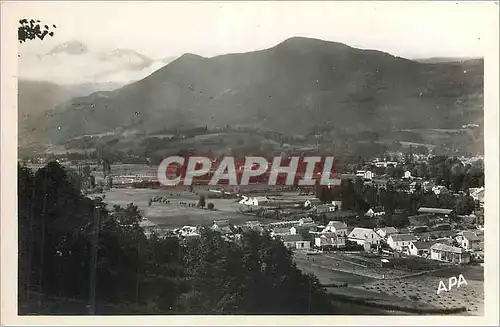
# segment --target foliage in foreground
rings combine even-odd
[[[141,217],[136,206],[130,204],[125,208],[116,206],[111,210],[81,195],[75,176],[68,177],[68,173],[58,163],[51,163],[34,174],[26,167],[19,167],[19,293],[20,313],[68,314],[80,312],[70,305],[67,310],[59,307],[57,312],[30,305],[37,293],[47,297],[67,298],[76,303],[87,304],[89,298],[93,223],[95,217],[99,218],[99,228],[96,288],[97,314],[111,313],[178,314],[268,314],[332,313],[331,301],[315,277],[303,274],[294,264],[290,253],[281,242],[273,240],[267,235],[251,233],[234,242],[228,242],[215,232],[205,231],[200,238],[182,245],[177,238],[146,238],[139,224]]]

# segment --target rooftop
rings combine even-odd
[[[440,243],[436,243],[429,248],[432,250],[433,250],[445,252],[457,253],[460,254],[465,253],[465,251],[464,249]]]
[[[425,213],[444,214],[451,214],[453,211],[453,209],[432,208],[426,207],[422,207],[418,209],[419,214],[420,213]]]
[[[296,234],[292,235],[287,235],[281,236],[281,238],[283,241],[284,242],[292,242],[303,241],[303,237],[299,234]]]
[[[462,233],[463,237],[470,241],[478,241],[480,240],[478,236],[475,234],[471,232],[465,231],[463,232]]]
[[[392,240],[396,242],[407,241],[415,241],[417,240],[416,236],[415,236],[411,234],[393,234],[389,236]]]
[[[434,242],[421,242],[415,241],[411,243],[418,249],[429,249],[436,243]]]
[[[375,230],[364,228],[354,228],[351,232],[348,237],[350,238],[361,239],[363,240],[368,238],[368,235],[373,234],[371,235],[375,234],[379,239],[380,237],[373,231]]]
[[[340,221],[329,221],[327,226],[334,227],[336,229],[346,229],[347,227],[348,226],[344,223]]]

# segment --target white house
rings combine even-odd
[[[480,241],[479,237],[475,234],[471,232],[465,231],[457,235],[455,239],[460,245],[463,249],[470,250],[476,250],[480,249]]]
[[[307,208],[311,208],[318,205],[321,205],[322,201],[316,198],[315,198],[313,199],[307,199],[304,203],[304,207]]]
[[[381,241],[381,238],[374,230],[365,228],[354,228],[348,236],[348,240],[354,242],[355,242],[359,245],[379,245]]]
[[[270,234],[272,237],[279,236],[290,235],[290,228],[286,227],[277,227],[273,229]]]
[[[384,228],[380,228],[376,229],[376,233],[380,236],[385,239],[389,237],[392,234],[397,234],[398,232],[398,230],[396,228],[392,227],[382,227]]]
[[[347,227],[348,227],[345,223],[338,221],[330,221],[327,225],[322,232],[323,233],[334,233],[340,236],[347,236]]]
[[[466,263],[470,262],[470,254],[465,250],[461,248],[447,245],[439,243],[437,243],[430,247],[431,252],[430,256],[432,260],[436,260],[443,261],[458,264]]]
[[[262,205],[270,201],[267,197],[259,196],[261,197],[249,197],[243,196],[243,199],[239,201],[239,204],[254,206],[257,206]]]
[[[357,170],[356,172],[356,176],[359,177],[360,177],[364,178],[365,172],[365,170]]]
[[[408,248],[411,242],[415,242],[417,241],[417,237],[411,234],[393,234],[388,237],[387,242],[390,248],[396,251],[403,251]]]
[[[299,225],[301,226],[305,224],[309,224],[314,223],[313,219],[309,217],[305,217],[307,218],[303,218],[299,219]]]
[[[369,217],[371,217],[369,218],[381,216],[385,214],[385,213],[386,212],[381,209],[376,208],[376,209],[371,208],[364,214]]]
[[[281,239],[286,247],[296,249],[310,249],[310,241],[308,241],[304,240],[302,236],[300,234],[297,234],[293,235],[286,235],[280,236]]]
[[[293,235],[296,234],[300,234],[303,232],[316,232],[317,226],[315,223],[309,223],[307,224],[292,226],[289,231],[289,234]]]
[[[346,246],[345,245],[345,238],[344,236],[340,236],[335,233],[323,233],[318,235],[314,238],[314,242],[315,246],[322,248],[329,247],[337,248]]]
[[[409,255],[416,256],[424,257],[428,257],[430,253],[430,249],[434,242],[426,242],[412,241],[411,243],[410,241],[409,251]]]
[[[374,173],[370,171],[366,171],[364,174],[363,178],[366,180],[372,180],[374,176]]]
[[[447,194],[450,193],[448,189],[444,186],[440,185],[432,187],[432,191],[433,191],[435,195]]]
[[[412,176],[410,171],[405,171],[403,178],[407,179],[411,179],[412,177]]]

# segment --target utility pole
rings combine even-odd
[[[91,257],[90,270],[89,297],[89,314],[94,315],[95,313],[95,308],[96,286],[97,265],[98,249],[99,226],[100,224],[100,205],[94,205],[94,211],[93,230],[92,234],[93,238],[92,243]]]

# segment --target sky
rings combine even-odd
[[[55,36],[42,42],[30,42],[20,45],[20,51],[46,53],[54,46],[69,40],[77,40],[96,50],[121,48],[135,50],[154,59],[176,56],[186,53],[193,53],[207,57],[223,54],[253,51],[271,47],[290,37],[303,36],[344,43],[357,48],[379,50],[407,58],[446,57],[484,57],[487,33],[496,23],[492,18],[498,11],[498,3],[464,2],[409,2],[403,3],[394,1],[302,2],[151,2],[26,2],[6,3],[19,18],[34,18],[57,27]]]

